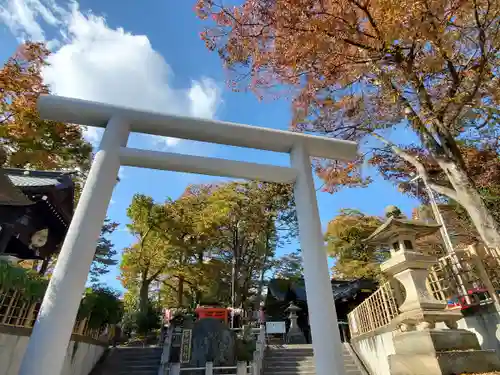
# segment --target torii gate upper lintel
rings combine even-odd
[[[19,375],[61,375],[68,345],[101,228],[114,187],[120,166],[124,165],[277,182],[295,182],[294,192],[299,228],[299,238],[303,254],[304,272],[317,375],[344,375],[340,337],[330,280],[310,161],[310,157],[317,157],[342,160],[353,160],[357,154],[357,143],[273,129],[140,111],[87,101],[47,95],[39,97],[38,106],[41,117],[51,120],[105,128],[104,134],[64,242],[21,365]],[[290,153],[291,167],[285,167],[127,148],[128,137],[131,132],[135,132],[272,151]]]

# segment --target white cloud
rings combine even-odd
[[[66,12],[53,1],[49,0],[43,2],[36,0],[8,0],[2,6],[0,3],[0,19],[4,21],[11,30],[22,40],[28,39],[35,40],[45,40],[45,33],[42,27],[39,23],[38,19],[42,20],[47,24],[54,27],[60,25],[60,17]]]
[[[55,94],[158,112],[209,118],[214,117],[220,100],[220,90],[214,81],[208,78],[192,81],[190,87],[183,89],[172,88],[171,83],[173,73],[165,60],[152,46],[146,35],[135,35],[120,28],[113,29],[108,26],[104,18],[91,13],[85,14],[80,11],[76,2],[66,10],[57,5],[54,0],[6,0],[6,5],[0,6],[0,17],[19,39],[46,40],[45,28],[58,27],[61,39],[48,41],[54,51],[47,61],[51,64],[43,71],[44,79]],[[174,138],[144,137],[151,146],[157,149],[170,148],[178,144],[179,140]],[[89,127],[86,131],[86,137],[95,144],[100,138],[103,131]]]

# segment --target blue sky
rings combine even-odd
[[[82,0],[77,3],[60,0],[0,0],[0,59],[5,60],[15,49],[21,39],[46,40],[54,52],[50,60],[51,65],[44,73],[44,78],[54,92],[61,95],[171,113],[204,117],[286,130],[290,120],[290,104],[285,100],[259,101],[250,93],[234,93],[225,88],[225,73],[217,55],[208,51],[198,36],[204,25],[195,15],[193,8],[196,1],[150,0],[133,1],[129,0]],[[120,229],[114,233],[112,239],[117,249],[125,248],[133,240],[123,227],[127,221],[125,211],[134,193],[148,194],[158,201],[179,196],[188,184],[216,181],[213,177],[130,168],[123,168],[120,174],[122,179],[115,189],[107,216],[121,224]],[[355,208],[370,214],[381,215],[386,205],[395,204],[409,214],[415,202],[402,195],[390,184],[375,176],[375,183],[365,189],[348,189],[333,195],[317,192],[323,228],[342,208]],[[288,165],[288,155],[170,139],[157,139],[142,135],[133,135],[128,144],[135,147],[280,165]],[[118,270],[114,268],[103,280],[116,288]],[[101,133],[91,128],[85,134],[95,145]],[[294,251],[299,245],[293,244],[279,252]],[[373,173],[367,169],[363,173]]]

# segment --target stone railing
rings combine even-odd
[[[23,299],[21,293],[13,289],[5,290],[0,289],[0,325],[10,326],[15,327],[32,328],[36,320],[41,303],[37,302],[30,302]],[[107,342],[108,338],[106,334],[108,327],[105,326],[98,329],[91,329],[88,325],[88,319],[84,319],[80,321],[76,321],[73,330],[73,334],[92,338],[98,340],[103,340]]]
[[[499,304],[500,282],[500,252],[495,249],[484,249],[471,246],[464,249],[458,250],[453,254],[447,255],[438,259],[436,263],[430,267],[426,285],[429,292],[436,300],[448,303],[448,309],[459,309],[477,305],[492,304]],[[399,282],[393,279],[383,285],[374,293],[348,314],[348,318],[351,336],[355,337],[390,325],[400,313],[399,308],[405,299],[405,292]]]
[[[182,375],[183,372],[187,372],[196,371],[200,374],[209,375],[214,375],[222,372],[225,375],[249,375],[247,374],[257,375],[261,374],[264,353],[266,345],[265,326],[262,325],[260,328],[254,328],[253,332],[256,336],[256,347],[253,356],[253,360],[250,362],[239,362],[234,366],[214,366],[212,362],[207,362],[204,367],[181,367],[181,363],[171,363],[167,367],[163,360],[159,375],[165,374],[168,368],[168,375]]]

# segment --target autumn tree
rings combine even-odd
[[[442,203],[437,205],[443,219],[449,238],[455,249],[462,248],[480,241],[480,237],[474,227],[468,219],[466,213],[461,211],[461,207],[451,204]],[[441,231],[439,231],[433,234],[416,240],[416,244],[417,248],[440,257],[446,255],[448,251],[445,246]],[[412,217],[413,219],[429,223],[436,224],[437,222],[431,207],[428,205],[422,205],[413,209]]]
[[[496,222],[500,223],[500,162],[495,144],[481,145],[477,142],[460,142],[459,147],[463,156],[467,170],[486,206],[491,213]],[[409,182],[415,175],[412,165],[404,160],[386,151],[385,154],[372,158],[371,163],[377,165],[384,178],[396,184],[401,191],[414,197],[422,202],[422,208],[418,210],[426,220],[435,219],[429,206],[429,192],[420,179]],[[481,241],[481,237],[474,225],[467,211],[459,203],[448,197],[434,193],[439,205],[439,209],[446,225],[451,233],[453,241],[458,244],[468,244]],[[428,175],[432,176],[433,180],[442,184],[446,184],[446,176],[442,170],[430,156],[422,148],[412,147],[407,147],[405,151],[419,158],[420,162],[425,165]],[[441,247],[436,240],[437,247]]]
[[[69,124],[41,119],[38,113],[36,104],[40,94],[50,94],[49,88],[43,82],[41,71],[47,64],[47,57],[51,54],[43,43],[26,42],[18,48],[17,52],[8,60],[0,71],[0,165],[8,167],[23,168],[73,170],[79,171],[73,177],[76,186],[74,206],[78,203],[79,194],[90,166],[92,147],[83,137],[82,127],[74,124]],[[117,224],[107,219],[102,228],[90,274],[90,281],[95,284],[100,276],[108,272],[108,267],[118,263],[113,257],[117,254],[108,236],[115,230]],[[56,259],[44,259],[38,271],[42,274],[50,273]],[[37,261],[32,267],[37,268]]]
[[[356,279],[354,278],[377,278],[380,274],[380,264],[389,257],[389,253],[386,249],[364,243],[363,241],[380,226],[383,222],[381,218],[374,216],[366,215],[357,210],[347,209],[342,209],[339,215],[329,222],[325,236],[328,253],[336,260],[333,269],[334,278]]]
[[[218,52],[228,68],[235,73],[233,84],[248,84],[258,91],[290,87],[293,97],[294,129],[362,142],[367,147],[365,158],[389,154],[405,160],[436,191],[457,202],[465,209],[485,244],[494,247],[500,246],[500,237],[498,224],[482,197],[467,165],[460,144],[460,140],[481,139],[488,145],[498,138],[499,100],[500,3],[487,0],[325,0],[247,0],[240,6],[226,7],[214,0],[198,0],[197,12],[203,18],[212,17],[214,25],[201,35],[209,48]],[[345,185],[358,186],[366,183],[359,171],[361,158],[354,163],[346,165],[333,161],[316,161],[318,175],[326,181],[328,190],[332,192]],[[435,180],[421,160],[405,149],[408,144],[397,140],[403,134],[411,134],[415,140],[414,146],[423,150],[444,175],[444,180]]]
[[[19,168],[28,167],[42,169],[76,169],[87,170],[90,163],[92,147],[83,137],[81,126],[46,120],[41,120],[36,107],[38,97],[42,94],[49,94],[49,88],[43,83],[41,71],[47,64],[46,60],[50,53],[43,43],[37,43],[27,42],[21,46],[15,54],[8,60],[0,71],[0,130],[1,164]]]

